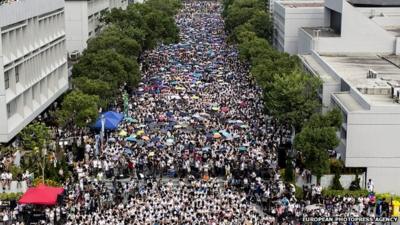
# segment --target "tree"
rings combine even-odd
[[[332,110],[323,115],[319,113],[312,115],[308,122],[307,122],[306,126],[315,128],[328,127],[333,127],[337,129],[341,127],[343,119],[343,116],[339,109],[336,108]]]
[[[81,128],[85,127],[94,122],[98,115],[98,106],[99,98],[98,96],[85,94],[80,91],[75,90],[71,92],[66,96],[61,104],[61,108],[56,111],[56,114],[58,122],[61,126],[65,126],[72,123]]]
[[[46,146],[46,144],[50,139],[50,130],[44,123],[40,122],[33,122],[27,126],[21,131],[19,135],[21,139],[23,147],[30,150],[38,149],[41,149]]]
[[[101,80],[108,83],[112,89],[119,89],[122,85],[126,83],[131,87],[136,86],[140,79],[139,71],[139,67],[136,61],[134,61],[123,56],[110,49],[105,50],[100,50],[95,53],[87,53],[82,56],[77,64],[75,64],[72,71],[73,77],[86,77],[89,79],[97,80]]]
[[[316,112],[319,107],[317,88],[319,87],[320,83],[316,78],[305,74],[299,71],[293,71],[291,74],[283,75],[274,74],[273,81],[265,84],[264,99],[266,110],[268,114],[276,118],[282,123],[291,124],[299,131],[306,119]]]
[[[103,81],[98,79],[90,79],[86,77],[78,77],[73,80],[73,82],[75,89],[89,95],[95,95],[99,97],[99,106],[105,108],[109,105],[108,104],[114,101],[117,95],[117,93],[118,89],[112,89],[109,83]]]
[[[293,164],[292,160],[287,160],[286,165],[285,171],[284,175],[285,181],[290,182],[294,182],[295,180],[295,176],[294,171]]]
[[[231,32],[237,27],[249,21],[258,10],[263,9],[263,7],[262,3],[258,0],[237,0],[232,2],[232,4],[228,6],[226,13],[225,22],[225,28],[229,33]]]
[[[95,53],[101,50],[107,49],[111,49],[124,56],[135,60],[139,54],[141,50],[141,46],[139,45],[137,41],[131,38],[122,32],[115,26],[111,26],[104,30],[101,34],[95,38],[89,40],[87,48],[85,51],[88,53]]]

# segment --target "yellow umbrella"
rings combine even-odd
[[[177,87],[174,89],[179,90],[185,90],[185,88],[183,87]]]
[[[195,100],[199,99],[199,96],[194,95],[193,97],[192,95],[192,99],[196,99]]]
[[[127,136],[127,132],[125,130],[121,130],[119,133],[119,137],[120,136],[124,137]]]
[[[143,135],[145,133],[144,130],[139,130],[139,132],[138,130],[136,134],[139,135]]]

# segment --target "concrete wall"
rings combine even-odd
[[[1,27],[0,52],[0,142],[7,142],[12,138],[46,108],[67,89],[68,83],[66,65],[65,22],[64,11],[64,2],[57,0],[46,0],[28,1],[23,0],[0,6],[0,21]],[[6,86],[5,77],[9,78]]]
[[[324,22],[324,7],[302,7],[294,8],[286,7],[282,4],[283,2],[275,2],[274,11],[274,26],[276,33],[276,41],[280,43],[281,49],[279,49],[291,54],[298,54],[298,41],[299,29],[302,27],[312,27],[323,26]],[[307,3],[311,1],[303,1]]]
[[[400,129],[400,113],[394,113],[384,112],[367,111],[363,112],[352,112],[348,114],[347,127],[347,141],[346,166],[355,167],[396,167],[400,168],[400,154],[399,150],[398,137]]]
[[[346,1],[344,1],[341,9],[342,13],[342,24],[341,37],[321,37],[317,42],[316,50],[320,53],[338,54],[343,53],[369,53],[373,52],[383,54],[391,54],[395,53],[395,37],[372,20],[371,20],[353,6]],[[325,2],[328,7],[336,8],[340,1],[330,0]]]
[[[87,46],[86,42],[88,38],[88,5],[86,1],[66,1],[65,9],[66,15],[66,28],[67,46],[67,50],[70,54],[73,51],[77,50],[81,53]]]
[[[347,174],[345,175],[341,175],[340,180],[340,182],[343,187],[343,188],[348,189],[350,186],[351,182],[355,180],[356,176],[355,174]],[[334,176],[333,174],[328,174],[323,176],[322,175],[320,182],[321,187],[325,189],[330,188],[332,184]],[[305,180],[300,176],[299,175],[296,179],[296,185],[300,187],[307,184]],[[365,188],[365,174],[363,173],[358,176],[360,179],[360,186],[361,188]],[[316,185],[317,183],[317,178],[316,176],[312,176],[311,183],[312,184]]]

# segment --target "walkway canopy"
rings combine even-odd
[[[104,127],[106,130],[113,130],[117,129],[119,124],[123,119],[123,114],[111,111],[109,111],[107,112],[102,114],[97,120],[94,126],[95,129],[100,129],[102,128],[102,124],[101,120],[103,115],[104,115],[105,122]]]
[[[57,203],[57,199],[59,195],[60,195],[64,192],[64,188],[58,187],[50,187],[43,184],[41,184],[37,187],[29,188],[20,199],[18,202],[19,204],[23,204],[44,205],[54,205]]]

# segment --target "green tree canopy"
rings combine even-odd
[[[23,145],[25,149],[34,150],[35,148],[42,149],[50,139],[50,130],[44,123],[40,122],[33,122],[27,126],[21,131],[19,135],[21,139]]]
[[[294,71],[290,74],[282,75],[274,75],[272,81],[266,84],[264,94],[265,107],[268,113],[283,123],[294,125],[297,130],[301,128],[306,119],[316,112],[320,105],[317,99],[317,89],[320,84],[319,80],[314,77],[305,74],[299,71]]]
[[[117,53],[112,50],[109,49],[105,50],[100,50],[95,53],[87,53],[82,56],[77,64],[74,65],[72,72],[74,77],[81,77],[83,76],[89,79],[97,80],[101,80],[108,83],[112,89],[117,89],[126,82],[131,87],[137,85],[140,79],[139,72],[139,67],[136,61],[127,58],[122,55]]]
[[[140,53],[141,47],[136,40],[129,37],[122,32],[115,26],[111,26],[106,29],[97,37],[89,40],[87,48],[84,52],[91,53],[96,53],[99,51],[106,49],[111,49],[124,56],[135,60]]]
[[[225,28],[228,32],[232,32],[235,28],[249,21],[256,13],[256,11],[263,10],[264,8],[261,1],[257,0],[234,0],[233,3],[228,6],[227,7],[225,21]]]
[[[72,123],[81,128],[85,127],[89,125],[95,121],[98,115],[98,107],[99,97],[94,95],[90,95],[74,90],[66,95],[62,103],[61,104],[61,108],[56,111],[56,115],[58,120],[58,122],[61,126],[65,126]]]
[[[91,79],[81,76],[83,77],[78,77],[73,80],[73,84],[76,89],[86,94],[99,96],[99,106],[103,107],[104,108],[116,98],[118,89],[113,89],[108,83],[98,79]]]

